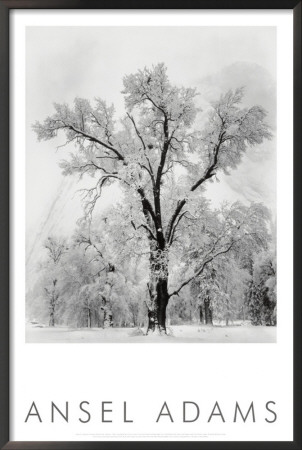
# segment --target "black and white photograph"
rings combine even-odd
[[[291,11],[199,10],[176,11],[50,10],[16,11],[11,17],[11,230],[11,287],[10,440],[51,446],[84,442],[157,441],[200,441],[207,448],[206,442],[276,442],[293,440],[293,95],[293,15]]]
[[[277,34],[274,26],[127,27],[27,26],[25,39],[26,75],[26,287],[25,343],[200,343],[276,343],[278,318],[276,243],[277,220],[276,187],[277,134],[276,77]]]

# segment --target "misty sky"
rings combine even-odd
[[[63,138],[39,143],[30,126],[37,120],[42,120],[53,113],[53,103],[71,103],[76,96],[91,99],[100,97],[115,105],[117,118],[125,113],[122,93],[122,77],[143,67],[162,62],[166,64],[170,80],[175,84],[187,87],[196,87],[202,95],[198,99],[201,106],[218,97],[221,92],[244,85],[246,89],[245,105],[260,104],[269,112],[268,121],[275,132],[276,106],[275,92],[276,74],[276,32],[275,27],[90,27],[26,27],[26,191],[27,231],[36,232],[50,210],[50,206],[57,194],[62,181],[58,161],[68,156],[64,147],[56,151],[56,147],[64,142]],[[220,176],[220,183],[212,184],[207,188],[207,195],[212,198],[215,205],[223,200],[262,201],[275,212],[275,138],[253,152],[248,152],[239,169],[230,177]],[[66,205],[66,215],[62,214],[62,220],[67,222],[75,211],[75,207]]]

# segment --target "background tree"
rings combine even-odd
[[[105,249],[104,238],[91,229],[90,224],[85,221],[80,221],[73,237],[73,241],[69,255],[69,259],[64,270],[67,278],[65,295],[69,298],[70,310],[74,311],[79,321],[90,327],[94,325],[99,326],[102,322],[105,328],[113,326],[111,302],[112,292],[115,285],[115,266],[109,260],[109,253],[108,248]],[[101,311],[104,317],[101,317]]]
[[[146,289],[141,284],[142,276],[136,262],[137,256],[131,254],[131,262],[129,252],[133,252],[133,246],[127,235],[127,242],[123,244],[123,233],[115,235],[115,228],[121,228],[118,219],[112,221],[111,227],[107,223],[107,211],[96,217],[95,223],[84,220],[79,221],[73,240],[72,251],[69,255],[69,262],[66,267],[69,277],[69,287],[65,292],[70,300],[71,308],[81,321],[87,324],[108,327],[115,325],[126,326],[137,326],[142,320],[142,308]],[[115,211],[111,211],[112,219]]]
[[[211,312],[210,319],[214,319],[220,321],[224,320],[226,325],[229,325],[229,322],[239,318],[244,302],[244,294],[247,281],[249,278],[247,271],[241,268],[232,254],[228,254],[216,259],[209,268],[210,275],[206,279],[208,287],[207,292],[207,298],[208,302],[204,302],[204,315],[206,324],[212,324],[211,320],[206,320],[209,316],[206,309],[210,307]],[[201,299],[203,299],[203,291],[201,291]],[[210,285],[214,285],[212,290]]]
[[[45,282],[44,290],[46,298],[47,298],[49,315],[49,326],[54,328],[55,324],[55,317],[59,303],[61,299],[61,265],[62,259],[67,249],[66,245],[64,241],[55,237],[51,236],[45,241],[44,246],[47,251],[47,258],[44,269],[46,277]]]
[[[169,260],[171,249],[175,243],[177,231],[181,223],[186,221],[191,207],[202,192],[201,188],[207,182],[214,179],[219,171],[226,173],[237,167],[248,146],[258,145],[271,136],[265,120],[266,114],[262,107],[239,108],[244,90],[229,91],[212,105],[212,110],[203,124],[202,131],[193,130],[193,124],[200,119],[194,100],[197,94],[195,89],[173,86],[169,81],[164,64],[159,64],[150,69],[146,68],[123,78],[126,112],[119,127],[115,127],[113,107],[98,99],[93,107],[87,100],[76,98],[73,107],[55,104],[56,112],[42,123],[36,122],[34,127],[39,139],[52,139],[60,131],[64,132],[68,143],[77,148],[70,158],[61,164],[65,175],[75,174],[97,176],[96,186],[86,191],[86,215],[91,214],[104,186],[118,181],[122,188],[129,221],[137,233],[136,243],[144,230],[144,241],[148,247],[149,257],[148,305],[149,329],[162,331],[166,329],[166,310],[169,299],[196,277],[201,274],[205,267],[219,252],[203,260],[200,267],[176,289],[169,290]]]
[[[214,311],[216,318],[222,319],[223,310],[226,316],[227,304],[229,311],[229,317],[234,316],[240,296],[244,297],[243,287],[247,280],[248,274],[244,266],[244,256],[250,252],[259,252],[267,247],[270,238],[266,222],[269,217],[269,213],[263,205],[253,204],[249,207],[236,203],[230,205],[226,203],[218,210],[210,210],[207,202],[195,202],[195,210],[188,222],[181,225],[187,229],[178,231],[187,238],[179,240],[175,245],[182,257],[183,263],[172,278],[179,279],[184,279],[181,288],[193,281],[192,292],[199,307],[201,321],[212,325]]]
[[[251,319],[253,325],[276,325],[276,254],[274,248],[269,248],[271,249],[261,252],[259,255],[255,256],[252,279],[250,284],[247,296],[248,306]]]

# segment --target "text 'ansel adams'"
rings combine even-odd
[[[178,423],[176,422],[190,423],[198,421],[220,423],[254,423],[258,421],[264,421],[269,424],[277,422],[276,402],[271,400],[256,406],[253,401],[249,404],[241,405],[237,400],[231,405],[225,405],[216,401],[209,405],[199,405],[195,402],[191,401],[183,401],[177,410],[170,407],[167,402],[163,402],[154,413],[153,423],[163,422]],[[112,401],[104,401],[100,402],[99,413],[99,417],[93,417],[91,410],[89,401],[82,401],[77,405],[72,407],[78,409],[78,416],[75,420],[83,424],[91,422],[106,423],[121,422],[130,424],[135,422],[135,416],[143,414],[144,406],[139,412],[128,406],[126,401],[119,405],[115,406]],[[58,406],[54,402],[50,402],[49,409],[49,413],[46,418],[40,413],[38,404],[34,400],[25,416],[25,423],[62,422],[70,423],[70,412],[71,406],[67,400],[64,406],[62,401]],[[118,418],[114,419],[115,409],[118,413]],[[257,419],[256,413],[261,415],[261,419]],[[74,411],[72,412],[74,418]]]

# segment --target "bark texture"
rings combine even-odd
[[[210,298],[206,298],[204,302],[205,312],[205,324],[208,325],[213,325],[213,320],[212,311],[211,302]]]
[[[102,309],[104,309],[104,328],[114,327],[113,326],[112,313],[111,309],[107,306],[106,306]]]
[[[90,328],[91,328],[91,311],[88,307],[87,314],[87,327]]]
[[[49,325],[50,327],[54,327],[55,326],[54,315],[54,311],[52,311],[50,312]]]
[[[147,335],[150,332],[157,332],[160,334],[166,334],[166,311],[169,299],[168,290],[168,278],[160,279],[156,282],[154,293],[150,293],[151,299],[151,306],[148,310],[148,324]]]
[[[200,324],[204,324],[204,319],[203,308],[201,304],[199,307],[199,316]]]

